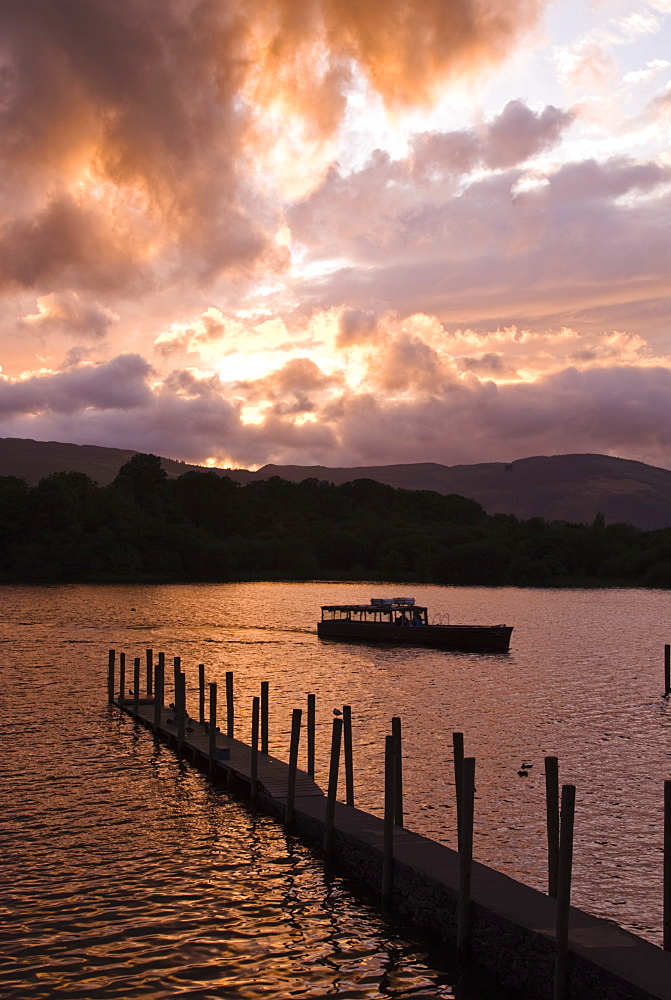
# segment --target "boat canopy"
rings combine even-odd
[[[415,598],[401,598],[383,599],[372,598],[369,604],[354,604],[332,605],[322,606],[321,610],[330,612],[341,611],[376,612],[383,611],[391,612],[398,611],[402,612],[410,610],[421,612],[426,611],[427,607],[421,607],[415,604]]]

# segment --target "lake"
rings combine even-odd
[[[270,752],[287,759],[292,707],[305,707],[308,692],[317,699],[317,781],[325,788],[333,709],[352,704],[356,805],[382,815],[384,738],[394,714],[403,718],[406,826],[454,847],[456,834],[452,763],[452,731],[464,732],[466,754],[477,757],[474,858],[542,890],[546,883],[543,756],[558,755],[561,781],[577,784],[573,903],[661,943],[663,779],[671,777],[668,704],[663,698],[663,645],[671,639],[668,591],[463,588],[320,582],[187,585],[4,587],[1,631],[6,776],[2,784],[4,867],[11,902],[0,928],[5,943],[0,976],[16,998],[187,997],[409,997],[425,991],[462,1000],[494,1000],[502,995],[482,976],[460,977],[338,880],[327,879],[319,860],[266,817],[257,817],[210,785],[207,778],[106,704],[107,649],[125,651],[130,662],[148,647],[183,659],[191,713],[197,714],[197,663],[205,662],[207,679],[223,682],[227,669],[235,673],[236,736],[249,740],[252,701],[264,679],[270,683]],[[397,595],[413,596],[444,621],[514,625],[510,654],[478,655],[321,642],[314,633],[320,605]],[[521,762],[533,764],[526,779],[517,775]]]

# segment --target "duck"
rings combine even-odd
[[[520,770],[516,773],[521,777],[528,777],[528,772],[525,770]]]

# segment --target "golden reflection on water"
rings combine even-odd
[[[501,991],[479,974],[460,979],[445,964],[447,955],[433,957],[351,892],[342,879],[327,877],[320,860],[269,818],[255,815],[211,784],[205,776],[105,702],[106,651],[109,645],[126,649],[129,658],[150,643],[157,649],[170,633],[191,675],[195,634],[208,650],[218,650],[216,672],[230,665],[222,659],[221,631],[210,622],[215,610],[200,587],[180,609],[175,589],[137,588],[18,588],[4,591],[6,616],[0,632],[2,645],[5,778],[0,791],[3,821],[3,869],[7,905],[0,915],[0,979],[2,996],[25,1000],[191,997],[256,1000],[287,997],[404,998],[422,993],[461,1000],[502,1000]],[[245,688],[270,657],[267,649],[239,680],[241,727],[246,724]],[[271,634],[277,660],[295,635],[289,630],[280,644]],[[279,702],[273,712],[275,743],[282,745]]]
[[[5,758],[14,784],[2,797],[8,835],[5,863],[14,880],[14,920],[28,928],[27,945],[14,958],[16,968],[30,968],[36,991],[15,996],[124,996],[126,976],[133,981],[133,996],[291,996],[322,996],[329,988],[339,996],[404,996],[428,985],[440,996],[454,996],[453,983],[440,982],[420,952],[353,899],[339,882],[326,883],[320,864],[298,845],[289,845],[273,821],[257,818],[212,789],[205,779],[105,704],[107,648],[125,650],[128,664],[148,646],[183,658],[191,714],[197,714],[197,663],[223,688],[227,669],[235,673],[236,735],[249,740],[251,703],[263,679],[270,683],[270,752],[287,759],[292,707],[304,707],[309,691],[317,695],[317,781],[325,788],[333,708],[353,705],[356,805],[381,814],[384,740],[394,714],[403,718],[407,826],[452,846],[455,842],[451,733],[463,731],[467,754],[477,757],[475,858],[539,888],[545,888],[544,754],[559,756],[560,780],[578,785],[573,902],[659,942],[661,927],[661,809],[664,777],[669,777],[669,705],[660,698],[671,593],[639,590],[573,591],[276,583],[184,586],[86,586],[4,589],[5,620],[1,631],[6,720]],[[453,622],[515,625],[509,655],[477,655],[320,642],[314,632],[320,605],[392,595],[407,592]],[[460,997],[488,997],[487,987],[462,984]],[[73,987],[73,962],[88,955],[84,978]],[[534,764],[525,780],[516,775],[522,760]]]

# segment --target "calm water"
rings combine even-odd
[[[317,693],[318,781],[325,787],[333,707],[353,705],[357,805],[381,815],[384,737],[394,714],[403,718],[407,826],[453,846],[456,840],[450,733],[464,731],[466,752],[477,758],[475,858],[541,889],[545,884],[543,755],[558,755],[561,780],[578,785],[573,902],[661,943],[662,781],[671,775],[669,705],[662,699],[664,643],[671,639],[671,594],[662,590],[563,591],[384,586],[365,584],[254,584],[191,586],[89,586],[4,588],[0,630],[4,764],[1,792],[7,909],[0,921],[3,996],[20,998],[169,997],[256,998],[333,996],[402,998],[425,993],[464,1000],[493,1000],[502,996],[480,979],[461,981],[359,899],[339,880],[329,881],[310,851],[285,839],[280,827],[214,790],[204,776],[106,705],[107,648],[125,650],[130,661],[148,646],[182,658],[196,715],[197,663],[205,662],[207,679],[223,681],[226,669],[235,671],[237,736],[249,738],[252,697],[270,681],[270,752],[287,758],[291,709]],[[321,643],[314,633],[320,604],[392,596],[392,591],[410,594],[447,620],[515,625],[510,655],[492,656]],[[516,776],[522,760],[534,764],[527,779]]]

